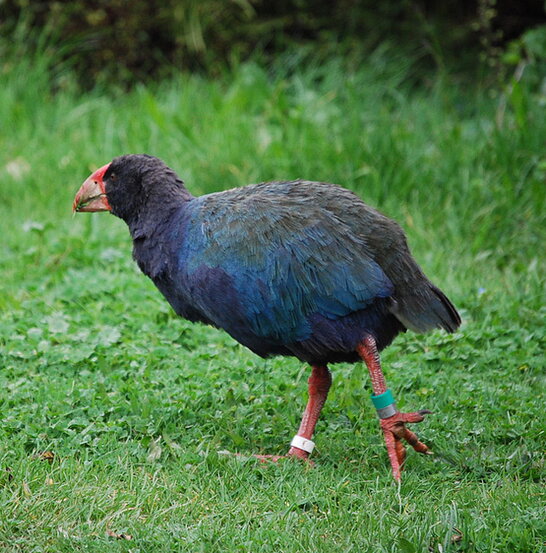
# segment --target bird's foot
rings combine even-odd
[[[285,459],[300,459],[312,466],[315,464],[309,458],[309,453],[300,449],[295,447],[291,447],[286,455],[254,454],[247,455],[240,453],[235,453],[225,450],[219,451],[220,455],[234,456],[246,459],[253,458],[258,460],[263,463],[276,463]]]
[[[428,447],[417,438],[417,435],[404,426],[408,423],[415,423],[423,421],[425,415],[432,412],[428,410],[419,410],[421,411],[410,413],[402,413],[398,412],[390,417],[380,420],[381,427],[383,431],[394,478],[399,482],[401,478],[401,473],[406,455],[406,451],[402,439],[408,443],[417,451],[424,454],[432,454]]]
[[[309,453],[303,450],[296,447],[291,447],[286,455],[252,455],[260,461],[265,463],[267,462],[271,462],[275,463],[281,460],[286,459],[294,459],[292,458],[300,459],[308,463],[312,466],[315,464],[309,459]]]

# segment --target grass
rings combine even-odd
[[[0,300],[0,549],[6,553],[131,551],[138,552],[256,551],[491,552],[539,553],[544,545],[544,371],[544,304],[545,176],[543,99],[524,83],[509,97],[502,128],[495,124],[500,93],[456,84],[447,74],[416,88],[407,61],[379,52],[357,71],[346,71],[339,60],[317,67],[271,73],[249,62],[216,81],[185,75],[151,88],[140,87],[128,94],[76,93],[70,79],[45,56],[23,57],[4,64],[0,92],[0,264],[2,277]],[[165,159],[197,194],[269,179],[301,177],[342,183],[400,222],[421,265],[460,307],[465,323],[457,334],[403,335],[383,354],[386,376],[403,410],[427,407],[435,412],[417,430],[437,454],[429,459],[410,452],[401,487],[393,483],[369,395],[367,372],[359,365],[335,365],[333,388],[317,429],[315,469],[291,461],[264,467],[251,458],[222,455],[222,451],[283,453],[297,426],[306,398],[307,369],[294,359],[260,360],[221,332],[177,319],[151,283],[139,273],[130,258],[130,239],[122,222],[106,215],[70,215],[73,194],[91,170],[126,152],[149,152]],[[60,89],[50,93],[51,72]]]

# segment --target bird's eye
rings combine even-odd
[[[109,180],[115,181],[117,178],[116,174],[115,173],[111,173],[110,177],[109,175]]]

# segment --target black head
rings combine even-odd
[[[114,158],[104,174],[103,179],[106,195],[111,207],[111,213],[127,221],[140,212],[151,191],[155,190],[159,195],[164,176],[168,168],[160,159],[144,154],[131,154]]]
[[[74,203],[74,211],[108,211],[126,221],[130,226],[151,211],[166,210],[192,197],[185,188],[183,182],[161,159],[145,154],[130,154],[114,158],[111,163],[99,169],[88,178],[77,193]]]

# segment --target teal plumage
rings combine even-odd
[[[316,313],[330,319],[336,319],[365,308],[377,298],[387,297],[393,292],[393,286],[378,264],[365,253],[365,244],[331,212],[310,202],[270,193],[272,188],[286,189],[287,183],[270,183],[237,189],[196,199],[185,240],[180,252],[179,266],[191,283],[197,268],[204,267],[212,269],[220,268],[230,276],[237,295],[243,303],[248,328],[257,336],[288,342],[304,340],[310,338],[311,330],[308,318]]]

